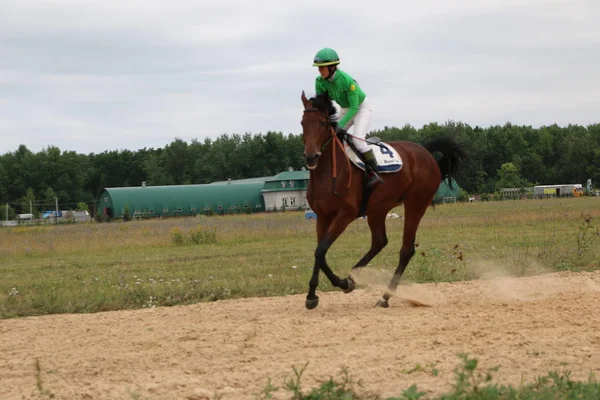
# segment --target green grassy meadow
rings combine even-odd
[[[312,268],[316,240],[315,221],[306,221],[302,212],[119,222],[0,228],[0,318],[59,313],[77,313],[174,305],[249,296],[273,296],[306,292]],[[580,198],[449,204],[436,206],[427,211],[417,235],[418,248],[403,278],[416,282],[447,281],[474,279],[501,268],[504,273],[519,276],[554,270],[590,270],[600,268],[600,198]],[[343,277],[371,246],[367,220],[359,219],[352,223],[328,253],[328,262],[337,274]],[[391,272],[397,266],[403,223],[401,218],[387,220],[389,244],[367,267]],[[328,280],[321,274],[319,291],[332,290]],[[402,216],[403,207],[392,210]]]

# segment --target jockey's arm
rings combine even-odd
[[[359,96],[355,89],[355,85],[353,83],[347,90],[349,102],[350,105],[347,112],[344,116],[339,122],[340,127],[345,127],[348,122],[356,115],[359,109]]]

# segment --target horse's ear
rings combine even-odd
[[[309,100],[306,98],[305,93],[303,90],[302,93],[301,97],[304,107],[307,108],[307,107]]]

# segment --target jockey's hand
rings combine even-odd
[[[346,137],[347,133],[343,128],[338,125],[335,130],[337,136],[340,140],[344,140]]]

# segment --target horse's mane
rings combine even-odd
[[[324,112],[328,115],[330,121],[334,128],[337,126],[337,111],[334,105],[327,92],[324,92],[314,97],[309,100],[314,108],[318,109],[319,111]]]

